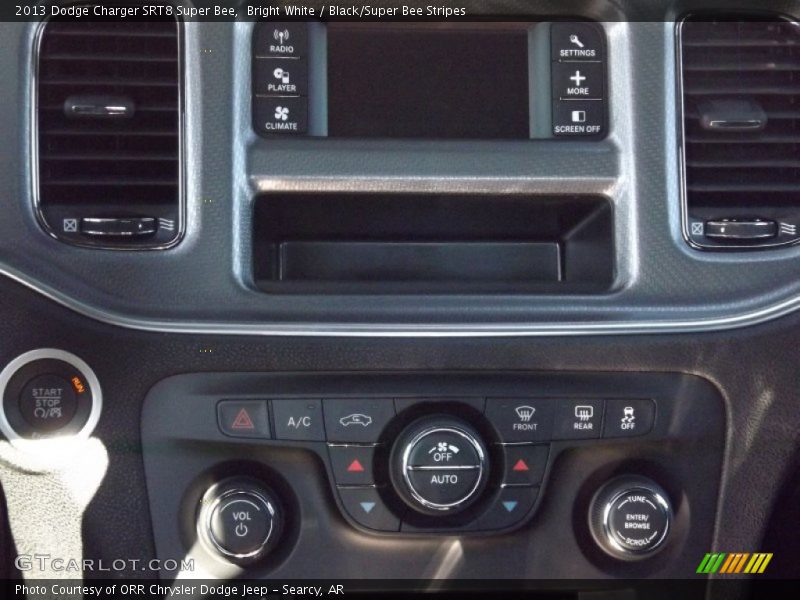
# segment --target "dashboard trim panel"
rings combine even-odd
[[[499,324],[372,324],[368,323],[338,324],[308,323],[242,323],[159,321],[133,318],[92,307],[44,286],[22,274],[0,267],[0,274],[81,315],[103,323],[128,329],[164,333],[214,335],[333,337],[426,337],[430,338],[451,337],[538,337],[596,335],[628,335],[662,333],[696,333],[722,331],[758,325],[790,314],[800,309],[800,295],[759,310],[724,317],[680,321],[676,320],[623,322]]]

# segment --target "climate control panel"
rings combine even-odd
[[[697,377],[675,374],[416,374],[306,374],[208,373],[173,376],[156,385],[145,399],[142,438],[156,539],[161,557],[194,556],[215,576],[234,576],[240,572],[292,575],[291,565],[302,558],[345,569],[371,560],[382,577],[403,577],[403,563],[437,564],[454,539],[465,539],[463,548],[483,547],[480,556],[504,563],[505,557],[535,547],[546,553],[570,552],[601,570],[629,569],[631,575],[651,572],[666,562],[705,549],[710,542],[724,435],[724,406],[712,385]],[[462,576],[495,577],[465,555]],[[548,578],[557,565],[537,571],[535,559],[525,575]],[[175,530],[174,514],[184,519]]]
[[[551,442],[639,436],[648,434],[656,418],[656,404],[652,398],[520,398],[442,397],[405,398],[381,397],[353,398],[307,398],[221,399],[216,406],[219,432],[234,438],[303,442],[326,442],[331,482],[345,517],[362,530],[385,533],[497,532],[521,525],[532,515],[545,478]]]

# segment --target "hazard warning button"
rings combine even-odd
[[[223,434],[234,437],[270,439],[271,435],[266,400],[223,400],[218,403],[217,412],[219,428]]]

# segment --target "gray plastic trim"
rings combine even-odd
[[[0,268],[0,274],[13,280],[79,314],[104,323],[124,328],[151,332],[211,335],[308,336],[331,337],[485,337],[610,335],[668,333],[687,333],[721,331],[761,324],[787,315],[800,309],[800,295],[759,310],[709,319],[649,321],[573,323],[465,324],[383,324],[261,323],[187,322],[138,319],[102,310],[75,300],[55,290],[44,287],[23,275]]]

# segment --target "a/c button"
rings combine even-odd
[[[325,441],[325,435],[321,400],[309,399],[280,399],[272,401],[276,438],[280,440],[307,441]]]

